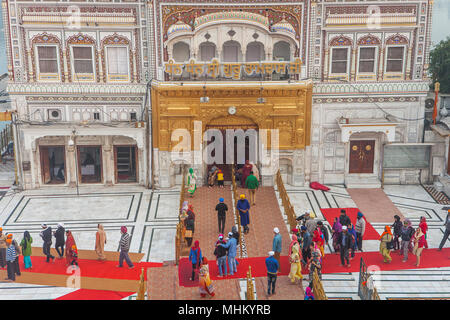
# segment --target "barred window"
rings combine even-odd
[[[37,49],[38,53],[39,71],[41,73],[58,73],[57,51],[57,47],[53,46],[38,46]]]
[[[386,72],[402,72],[403,70],[404,47],[388,47],[387,53]]]
[[[92,48],[90,47],[73,47],[74,71],[76,73],[81,73],[86,74],[93,73],[92,52]]]
[[[333,48],[332,51],[332,60],[331,73],[338,74],[340,74],[347,73],[348,55],[348,48]]]
[[[375,71],[375,60],[376,48],[372,47],[373,48],[360,48],[359,63],[359,72],[366,73],[374,73]]]

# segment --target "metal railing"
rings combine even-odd
[[[9,143],[13,141],[13,135],[12,124],[7,124],[5,128],[0,132],[0,159],[1,161],[2,154],[6,151],[7,151]]]
[[[247,287],[246,296],[246,300],[255,300],[253,279],[251,272],[251,266],[249,266],[249,269],[247,273]]]
[[[186,173],[185,166],[182,171],[182,180],[180,192],[180,199],[178,217],[179,217],[179,221],[176,228],[175,243],[175,260],[177,265],[178,265],[180,257],[184,244],[184,237],[183,233],[184,227],[184,223],[180,218],[181,211],[183,202],[185,201],[185,191],[186,193],[185,178]]]
[[[233,164],[232,167],[232,184],[233,200],[233,204],[236,216],[236,220],[238,223],[238,227],[239,239],[240,257],[241,259],[243,255],[242,240],[241,228],[240,217],[239,213],[236,207],[237,207],[238,195],[236,184],[235,175],[235,168]]]
[[[378,293],[377,289],[374,287],[372,278],[368,271],[366,264],[364,262],[363,258],[361,258],[360,263],[359,281],[358,286],[358,295],[361,299],[362,300],[381,300]]]
[[[295,228],[297,225],[295,210],[294,209],[290,202],[290,200],[285,188],[284,185],[281,175],[280,170],[278,170],[277,173],[276,179],[277,187],[282,203],[285,212],[291,229]]]

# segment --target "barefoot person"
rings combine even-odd
[[[200,267],[199,274],[199,286],[200,296],[204,298],[207,294],[212,297],[215,295],[214,288],[210,279],[208,261],[205,256],[204,258],[203,256],[202,266]]]
[[[98,260],[103,261],[107,260],[106,259],[104,252],[104,246],[106,243],[106,234],[105,232],[102,224],[98,224],[98,230],[96,233],[96,237],[95,250],[98,256]]]
[[[265,261],[267,272],[268,286],[267,295],[271,296],[269,295],[275,294],[275,289],[277,277],[277,273],[279,269],[279,265],[278,261],[274,258],[274,251],[273,251],[268,252],[269,256]]]
[[[193,247],[191,247],[189,255],[189,260],[192,264],[192,275],[190,280],[193,281],[195,280],[195,276],[196,270],[200,268],[202,261],[202,252],[199,246],[199,242],[200,241],[196,240]]]
[[[121,229],[120,249],[119,264],[117,267],[122,267],[123,265],[123,260],[125,260],[130,270],[134,268],[134,266],[130,258],[129,259],[130,238],[129,233],[128,235],[126,226],[122,226]]]
[[[249,231],[249,226],[248,228],[249,220],[249,214],[250,204],[248,200],[246,199],[244,194],[241,194],[236,206],[238,211],[239,211],[241,226],[245,227],[244,228],[244,233],[248,233]]]
[[[15,261],[17,256],[16,252],[15,247],[12,243],[12,239],[10,238],[11,239],[6,239],[7,250],[6,251],[7,274],[8,278],[4,280],[15,281],[16,272],[15,269]]]
[[[43,230],[40,233],[40,235],[43,240],[43,252],[46,257],[46,262],[48,263],[51,258],[54,263],[54,261],[55,257],[51,255],[50,248],[51,248],[52,240],[52,231],[51,227],[47,226],[46,224],[42,224],[41,226]]]
[[[289,261],[291,265],[289,276],[290,279],[292,284],[295,284],[297,280],[301,280],[303,277],[301,273],[301,268],[300,257],[299,253],[300,247],[299,243],[295,234],[293,234],[292,237],[292,241],[289,248]]]
[[[391,230],[389,226],[385,226],[385,227],[384,231],[380,238],[380,248],[379,246],[380,253],[383,257],[384,259],[384,263],[391,263],[392,259],[390,255],[390,252],[392,248],[390,248],[390,243],[392,243],[393,237]]]
[[[32,267],[31,259],[32,249],[31,245],[33,241],[33,240],[28,231],[24,231],[24,236],[20,244],[22,248],[23,262],[24,260],[25,269],[31,269]]]
[[[423,249],[426,248],[426,243],[425,236],[423,232],[421,227],[418,227],[415,232],[413,238],[414,247],[413,250],[413,254],[416,255],[416,262],[415,266],[419,268],[420,262],[420,260]]]
[[[58,225],[57,229],[53,234],[55,238],[55,248],[59,256],[59,259],[62,259],[64,256],[65,235],[65,231],[64,227],[62,223],[58,223]]]
[[[197,177],[194,172],[193,168],[190,168],[189,171],[187,178],[187,184],[188,188],[187,190],[191,197],[193,197],[197,187],[196,185],[196,181]]]
[[[70,230],[66,230],[66,245],[65,249],[66,261],[66,266],[67,266],[71,265],[73,260],[72,251],[72,247],[75,246],[76,246],[75,240]]]
[[[253,171],[251,171],[249,176],[246,179],[245,184],[249,191],[249,196],[251,205],[255,205],[256,196],[256,192],[259,186],[259,183],[256,177],[254,176]]]

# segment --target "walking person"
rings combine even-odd
[[[196,270],[200,268],[202,261],[202,252],[199,246],[199,242],[200,241],[196,240],[193,247],[191,247],[189,255],[189,261],[191,262],[192,266],[192,275],[190,280],[193,281],[195,280],[195,274]]]
[[[237,251],[237,242],[235,237],[233,237],[233,233],[229,231],[228,235],[229,239],[226,243],[227,244],[220,244],[220,247],[221,246],[228,250],[228,254],[227,256],[228,262],[228,266],[229,270],[228,271],[228,275],[232,275],[237,272],[237,263],[236,259]]]
[[[268,289],[267,292],[268,296],[275,294],[275,289],[277,277],[277,273],[279,269],[279,262],[275,259],[274,255],[274,251],[269,251],[269,256],[265,261],[267,272],[268,285]]]
[[[72,245],[70,249],[69,250],[69,254],[71,258],[70,265],[73,265],[78,266],[78,251],[76,245]]]
[[[215,184],[215,183],[216,178],[218,171],[217,167],[215,170],[211,172],[211,170],[208,176],[208,187],[210,188],[214,186]]]
[[[186,229],[185,234],[185,239],[187,243],[188,248],[192,245],[193,236],[195,231],[195,214],[193,210],[193,205],[188,205],[187,216],[187,217],[184,221],[184,225]]]
[[[278,228],[276,226],[273,230],[274,234],[272,250],[274,253],[274,257],[278,262],[279,265],[280,263],[280,258],[282,247],[282,237]]]
[[[222,234],[220,234],[218,238],[218,240],[215,245],[214,255],[216,256],[219,273],[219,277],[222,277],[227,274],[227,250],[222,246],[219,245],[227,243],[225,242]]]
[[[312,238],[310,234],[305,226],[301,226],[302,243],[302,262],[305,266],[307,264],[311,256],[311,251],[310,247],[312,242]]]
[[[218,186],[221,188],[224,188],[224,175],[222,171],[222,170],[219,169],[217,175]]]
[[[6,254],[7,271],[7,275],[8,277],[4,280],[15,281],[16,277],[15,264],[16,256],[17,258],[15,247],[12,243],[12,239],[10,238],[11,239],[6,239],[6,247],[7,245]]]
[[[3,268],[7,267],[6,258],[7,245],[6,241],[6,237],[3,233],[3,230],[0,226],[0,268],[5,269]]]
[[[95,250],[98,256],[97,260],[104,261],[106,260],[105,252],[104,251],[104,247],[107,241],[105,232],[102,224],[98,224],[98,229],[96,233],[96,237]]]
[[[413,238],[414,247],[413,248],[413,254],[416,255],[416,261],[415,266],[419,268],[421,255],[424,248],[428,248],[426,246],[426,242],[425,235],[423,232],[421,227],[418,227],[415,232]]]
[[[66,266],[70,266],[72,263],[73,259],[72,254],[72,250],[71,250],[73,246],[76,246],[75,240],[70,230],[66,230],[66,237],[65,250],[66,262]]]
[[[348,226],[351,222],[350,218],[347,216],[346,211],[345,209],[341,209],[341,215],[339,217],[339,221],[342,226]]]
[[[393,237],[394,235],[393,244],[393,249],[396,250],[400,250],[400,243],[399,239],[401,235],[401,231],[403,226],[403,222],[402,224],[401,219],[397,214],[396,216],[395,214],[394,219],[395,220],[391,227],[392,229],[393,227]]]
[[[385,226],[385,227],[384,231],[380,237],[380,245],[379,249],[380,253],[383,257],[384,261],[384,263],[391,263],[392,259],[390,255],[390,250],[392,249],[393,237],[391,230],[389,226]]]
[[[334,222],[332,228],[332,234],[333,248],[336,254],[337,253],[339,252],[339,245],[338,240],[339,236],[342,231],[342,226],[339,221],[337,217],[334,220]]]
[[[46,224],[42,224],[41,226],[43,230],[40,233],[41,238],[43,239],[43,252],[46,257],[46,262],[48,263],[51,258],[53,263],[55,258],[51,253],[50,250],[51,250],[52,238],[52,231],[51,227],[47,226]]]
[[[120,247],[119,264],[117,267],[122,267],[123,265],[123,260],[125,260],[130,270],[134,268],[134,266],[130,258],[129,259],[130,238],[129,233],[128,235],[126,226],[122,226],[121,229]]]
[[[259,182],[258,180],[253,173],[253,171],[251,171],[245,182],[246,187],[248,188],[249,192],[250,203],[253,205],[255,205],[256,192],[259,186]]]
[[[55,248],[59,256],[59,259],[62,259],[64,256],[65,235],[65,231],[64,227],[62,223],[58,223],[58,225],[57,229],[53,234],[55,237]]]
[[[33,241],[33,240],[28,231],[25,231],[24,234],[23,238],[21,241],[20,245],[22,248],[22,254],[25,267],[25,269],[30,269],[31,271],[32,265],[31,259],[32,249],[31,245]]]
[[[405,219],[401,231],[401,240],[402,238],[401,246],[401,250],[400,254],[404,253],[403,254],[403,258],[402,262],[406,262],[408,259],[408,255],[409,247],[412,237],[414,233],[414,228],[413,230],[411,222],[409,219]]]
[[[325,242],[323,234],[321,229],[319,225],[317,225],[317,226],[313,233],[313,240],[312,238],[313,243],[317,245],[317,246],[320,250],[321,254],[321,256],[324,256],[324,244]]]
[[[242,188],[245,188],[246,185],[245,184],[247,178],[252,170],[253,166],[249,163],[249,160],[246,160],[244,165],[242,168],[241,185]]]
[[[342,231],[339,236],[338,241],[339,246],[341,263],[340,265],[341,267],[345,266],[345,262],[347,263],[347,267],[351,266],[349,259],[349,251],[351,247],[351,236],[348,232],[347,230],[347,226],[344,225],[342,228]]]
[[[242,225],[244,228],[244,233],[248,233],[249,229],[248,224],[250,223],[249,218],[249,214],[250,204],[248,200],[246,199],[244,194],[241,194],[236,206],[238,211],[239,211],[241,227]]]
[[[362,213],[358,211],[357,216],[357,220],[355,226],[356,235],[357,251],[358,249],[361,253],[362,251],[363,237],[365,233],[366,226],[366,222],[364,217]]]
[[[187,184],[188,188],[187,190],[191,197],[193,197],[197,187],[196,185],[196,181],[197,177],[194,172],[193,168],[190,168],[189,171],[187,178]]]
[[[356,231],[352,223],[350,223],[347,228],[348,232],[348,233],[351,237],[350,258],[350,260],[353,260],[355,256],[355,252],[357,249],[357,236]]]
[[[317,270],[317,273],[319,277],[319,279],[322,279],[321,268],[320,254],[317,252],[313,252],[312,254],[312,258],[309,263],[309,281],[313,281],[313,275],[315,270]]]
[[[224,198],[220,198],[219,201],[220,202],[216,205],[215,210],[217,211],[218,217],[218,223],[219,233],[222,234],[224,233],[225,224],[226,220],[226,213],[228,209],[227,205],[224,202]]]
[[[329,235],[327,227],[324,225],[322,221],[318,221],[317,224],[317,225],[320,229],[323,235],[323,239],[324,241],[323,246],[323,250],[326,244],[327,246],[329,242]],[[323,252],[324,254],[324,249]]]
[[[444,225],[446,228],[444,232],[444,235],[440,243],[438,251],[441,251],[443,247],[448,239],[450,234],[450,210],[448,210],[448,212]]]
[[[253,174],[259,182],[260,175],[259,174],[259,170],[255,163],[253,162],[249,162],[252,167]]]
[[[291,266],[289,276],[290,279],[292,284],[295,284],[297,280],[302,280],[303,278],[302,274],[301,273],[302,269],[301,267],[299,251],[300,251],[300,247],[299,243],[295,234],[293,234],[292,237],[292,241],[289,247],[289,251],[288,255],[290,264]]]

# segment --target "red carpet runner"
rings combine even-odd
[[[332,228],[335,218],[340,216],[341,209],[345,209],[347,215],[350,219],[353,225],[355,225],[357,218],[357,214],[359,210],[358,208],[331,208],[327,209],[320,209],[326,219],[329,223]],[[367,220],[363,217],[366,221],[366,229],[362,240],[379,240],[380,235]]]
[[[73,292],[57,298],[54,300],[120,300],[134,294],[134,292],[122,292],[116,291],[98,290],[80,289]]]
[[[414,264],[416,259],[415,255],[410,254],[407,262],[403,263],[402,258],[397,252],[392,252],[391,256],[393,260],[391,264],[387,264],[383,263],[383,258],[379,252],[365,252],[361,253],[356,253],[354,259],[350,261],[352,267],[340,267],[340,254],[326,254],[322,269],[322,274],[337,273],[359,272],[361,256],[367,266],[375,265],[382,271],[418,269]],[[210,276],[211,280],[218,280],[236,278],[245,278],[249,266],[252,266],[252,277],[265,277],[267,274],[265,263],[266,257],[254,257],[250,258],[238,259],[239,263],[237,270],[239,271],[232,276],[218,277],[218,269],[216,261],[209,261]],[[427,249],[423,251],[421,260],[420,269],[429,268],[450,267],[450,248],[445,248],[440,252],[435,249]],[[198,286],[198,273],[194,281],[190,280],[192,272],[192,265],[187,258],[181,258],[179,265],[179,286],[190,287]],[[290,270],[287,256],[281,256],[281,272],[277,275],[288,275]],[[309,272],[303,268],[302,273],[305,274]]]
[[[157,267],[161,267],[163,263],[156,263],[146,262],[134,263],[135,269],[129,269],[125,262],[122,268],[115,267],[119,263],[116,261],[108,261],[102,262],[94,260],[79,259],[78,263],[80,268],[80,276],[85,277],[132,280],[139,280],[141,272],[141,268]],[[73,272],[67,274],[66,259],[57,260],[56,258],[54,263],[51,262],[47,263],[45,257],[31,256],[32,268],[31,272],[37,273],[54,274],[66,275],[73,274]],[[20,257],[20,267],[22,272],[30,272],[30,270],[24,270],[23,257]],[[146,277],[146,272],[144,272],[144,273]]]

